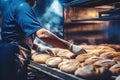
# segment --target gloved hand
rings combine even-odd
[[[81,47],[77,45],[74,45],[74,44],[70,46],[70,51],[74,53],[73,57],[72,55],[71,58],[75,58],[76,56],[80,54],[84,54],[87,53],[86,50]]]
[[[43,46],[39,45],[41,44],[35,43],[33,44],[33,48],[31,48],[37,52],[39,52],[49,54],[52,56],[54,56],[54,54],[52,48]]]
[[[50,54],[48,55],[54,56],[54,54],[51,48],[47,47],[38,47],[38,50],[36,51],[43,53]]]

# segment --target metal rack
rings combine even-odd
[[[111,16],[106,16],[98,18],[92,18],[86,19],[76,20],[72,20],[72,22],[76,22],[89,21],[119,21],[120,19],[120,15],[113,15]]]
[[[93,7],[103,5],[114,3],[120,2],[120,0],[74,0],[70,2],[63,5],[66,7],[72,6],[77,7],[88,7],[86,8],[90,7]]]
[[[58,80],[86,80],[82,78],[81,78],[69,73],[63,72],[60,70],[56,68],[52,68],[47,66],[48,65],[42,64],[41,64],[31,61],[29,67],[30,67],[44,73],[52,77],[57,79]]]
[[[119,4],[120,6],[120,0],[75,0],[73,1],[68,3],[63,6],[68,7],[72,7],[87,8],[93,8],[97,6],[106,5],[112,4],[116,5],[114,4]],[[72,20],[72,22],[78,22],[93,21],[116,21],[120,20],[120,16],[119,11],[120,13],[120,8],[116,8],[118,9],[114,8],[116,9],[104,11],[98,13],[99,15],[99,17],[97,18],[92,18],[84,19],[76,20]],[[110,14],[107,16],[101,16],[104,14]]]

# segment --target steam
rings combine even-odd
[[[45,12],[42,16],[38,18],[40,22],[43,26],[43,27],[47,29],[55,34],[60,37],[63,37],[63,24],[62,26],[63,18],[63,10],[62,5],[58,0],[54,0],[50,3],[52,4],[48,4],[51,6],[47,7],[46,5],[46,9]],[[36,41],[43,44],[44,45],[48,45],[46,43],[42,42],[38,39],[35,39],[35,41]]]
[[[50,7],[46,9],[45,15],[44,13],[43,15],[40,19],[40,22],[42,22],[45,28],[49,29],[49,30],[53,29],[52,30],[55,28],[56,28],[60,27],[61,23],[62,15],[62,7],[58,0],[53,0],[53,1]]]

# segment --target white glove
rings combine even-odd
[[[54,54],[51,48],[47,47],[39,47],[37,51],[42,53],[51,54],[49,55],[54,56]]]
[[[76,56],[80,54],[84,54],[87,53],[82,47],[78,46],[73,44],[73,45],[70,46],[70,51],[74,53],[74,55],[70,58],[75,58]]]

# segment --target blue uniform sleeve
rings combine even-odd
[[[15,16],[15,18],[17,23],[21,28],[25,34],[26,38],[27,37],[33,34],[38,30],[41,28],[40,22],[39,22],[35,16],[34,12],[30,6],[30,5],[24,2],[24,3],[19,4],[15,11],[16,18]]]

